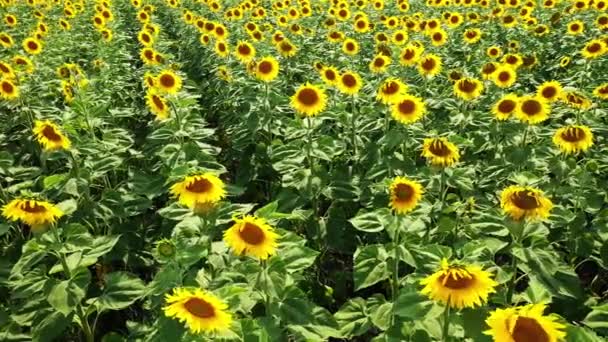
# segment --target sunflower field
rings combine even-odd
[[[602,342],[608,335],[608,0],[0,0],[0,341],[225,341]]]

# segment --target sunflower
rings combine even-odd
[[[226,197],[225,183],[213,173],[203,173],[185,177],[184,180],[173,185],[170,190],[173,196],[178,198],[179,203],[189,208],[197,210],[217,203]]]
[[[149,32],[145,30],[141,30],[138,35],[138,40],[143,46],[150,47],[154,44],[154,38]]]
[[[418,70],[420,74],[424,76],[433,77],[441,72],[442,66],[442,62],[440,57],[436,55],[432,54],[427,54],[419,60],[418,65]]]
[[[439,270],[423,279],[419,283],[425,287],[421,290],[422,295],[426,295],[432,300],[437,301],[452,308],[462,309],[465,308],[472,308],[483,305],[488,299],[489,294],[494,293],[498,283],[492,279],[492,274],[476,265],[463,265],[455,263],[450,263],[444,258],[441,262],[441,266]]]
[[[280,54],[284,57],[291,57],[295,56],[298,50],[297,46],[287,39],[282,40],[277,46],[277,48]]]
[[[576,108],[583,109],[588,109],[592,104],[590,100],[583,94],[579,92],[575,91],[563,91],[562,94],[561,99],[568,104]]]
[[[448,37],[447,33],[443,30],[439,29],[434,31],[430,34],[431,42],[433,46],[440,46],[444,45],[447,41]]]
[[[157,119],[161,120],[169,118],[169,107],[166,100],[159,94],[153,89],[148,89],[146,96],[146,103],[151,113],[155,115]]]
[[[572,59],[568,56],[565,56],[561,58],[559,64],[560,67],[564,68],[570,64],[571,60]]]
[[[399,29],[399,30],[394,31],[391,37],[391,40],[395,45],[400,46],[404,44],[408,39],[408,35],[406,30]]]
[[[407,86],[403,82],[396,78],[388,78],[381,84],[378,90],[376,99],[380,101],[385,104],[391,104],[397,102],[402,96],[406,94],[407,90]]]
[[[30,37],[28,37],[22,42],[22,46],[25,51],[29,54],[34,55],[40,54],[42,50],[42,44],[38,39]]]
[[[146,47],[141,50],[140,55],[140,59],[147,65],[153,65],[157,64],[155,57],[156,53],[154,49],[152,48]]]
[[[607,49],[606,44],[605,42],[599,39],[595,39],[587,43],[581,51],[583,57],[589,59],[593,59],[599,57],[605,53]]]
[[[516,70],[518,68],[523,64],[523,59],[521,55],[516,53],[509,53],[505,55],[504,55],[502,59],[502,62]]]
[[[426,108],[425,104],[422,99],[412,95],[407,94],[403,94],[397,101],[392,104],[391,109],[391,114],[394,119],[399,122],[403,124],[410,124],[416,122],[422,118],[426,112]]]
[[[584,24],[581,20],[577,20],[571,22],[567,24],[567,33],[570,35],[578,35],[583,33],[584,31]]]
[[[17,221],[19,220],[32,227],[33,230],[38,231],[42,230],[47,226],[56,222],[56,221],[65,214],[57,207],[53,204],[49,202],[41,200],[25,199],[14,199],[5,205],[2,209],[2,215],[9,220],[13,221]]]
[[[528,186],[524,187],[515,185],[512,185],[503,190],[501,194],[501,207],[504,213],[508,215],[514,220],[527,219],[545,219],[549,217],[549,213],[553,206],[551,200],[544,196],[544,194],[541,190]]]
[[[239,41],[235,48],[235,49],[234,53],[237,59],[243,63],[247,63],[252,60],[255,56],[256,52],[255,48],[249,43],[245,41]]]
[[[496,85],[501,88],[506,88],[511,87],[515,83],[517,78],[517,74],[515,70],[511,66],[505,65],[499,65],[495,71],[492,75],[493,80]]]
[[[14,44],[13,38],[8,34],[3,32],[1,33],[0,34],[0,45],[6,48],[9,48],[13,46]]]
[[[325,109],[327,101],[327,96],[322,89],[307,82],[306,84],[302,85],[297,89],[295,94],[291,98],[291,106],[299,113],[305,116],[313,116],[317,115]]]
[[[112,41],[113,38],[113,34],[112,30],[108,28],[105,28],[99,31],[102,37],[105,42],[109,42]]]
[[[338,88],[342,93],[349,95],[354,95],[359,92],[363,85],[362,79],[358,73],[351,71],[346,71],[340,75],[339,79]]]
[[[411,66],[416,65],[422,53],[422,49],[412,44],[408,44],[407,46],[402,49],[400,53],[399,60],[400,64],[404,66]]]
[[[414,209],[418,204],[424,191],[422,185],[417,182],[404,177],[398,176],[391,183],[389,188],[390,198],[390,207],[398,214],[406,214]]]
[[[8,100],[10,100],[18,98],[20,93],[17,85],[13,83],[13,81],[9,79],[0,79],[0,98]]]
[[[18,21],[15,15],[10,14],[6,14],[4,18],[5,23],[10,27],[14,27],[18,22]]]
[[[264,260],[276,253],[278,236],[273,229],[263,218],[248,215],[241,218],[235,218],[235,224],[225,231],[223,235],[224,242],[238,255],[247,255],[257,259]]]
[[[542,84],[538,86],[537,91],[537,96],[542,98],[549,102],[553,102],[560,99],[563,91],[561,84],[557,81],[549,81]]]
[[[330,66],[325,66],[320,72],[321,77],[325,84],[332,86],[336,85],[338,82],[339,76],[339,72],[336,67]]]
[[[604,100],[608,100],[608,83],[604,83],[604,84],[598,86],[594,89],[593,93],[596,97]]]
[[[517,95],[513,94],[509,94],[504,96],[495,103],[492,109],[492,113],[493,113],[497,120],[507,120],[515,111],[519,103],[519,99]]]
[[[482,78],[487,80],[488,79],[492,79],[495,72],[498,68],[499,64],[495,62],[487,62],[482,66],[481,71]]]
[[[176,94],[180,90],[182,86],[182,82],[181,78],[172,71],[168,69],[162,71],[157,75],[156,80],[156,87],[163,92],[170,94]]]
[[[221,79],[227,82],[231,82],[232,80],[232,76],[228,67],[224,65],[222,65],[217,68],[217,76]]]
[[[342,47],[342,51],[346,54],[352,56],[357,54],[360,50],[359,43],[355,40],[351,38],[348,38],[343,41]]]
[[[217,332],[227,331],[230,327],[232,322],[232,315],[227,311],[228,306],[212,293],[199,289],[175,288],[172,294],[165,294],[166,305],[162,308],[166,317],[173,317],[184,323],[193,334],[205,333],[206,334],[213,334]]]
[[[486,320],[486,324],[491,328],[483,333],[491,336],[494,342],[523,342],[527,341],[542,342],[556,342],[561,341],[566,337],[566,333],[563,331],[566,327],[562,324],[557,322],[557,317],[551,315],[543,316],[547,304],[528,304],[528,305],[503,309],[497,309],[491,313]]]
[[[382,54],[377,54],[372,60],[369,65],[370,70],[374,73],[382,73],[386,71],[387,67],[391,64],[391,58]]]
[[[488,48],[487,48],[486,52],[487,56],[494,59],[499,57],[502,55],[502,51],[500,47],[496,46],[492,46]]]
[[[589,127],[580,125],[570,125],[558,129],[555,133],[552,140],[557,147],[563,152],[567,154],[575,153],[580,151],[584,152],[590,148],[593,144],[593,134]]]
[[[481,38],[481,30],[479,29],[468,29],[463,33],[463,37],[464,41],[468,44],[473,44],[478,42]]]
[[[336,43],[341,42],[344,38],[344,33],[340,31],[330,31],[327,35],[327,40],[330,42]]]
[[[217,40],[215,44],[214,49],[215,53],[219,56],[224,58],[228,57],[230,53],[228,43],[224,41],[220,40]]]
[[[529,124],[536,124],[545,121],[549,116],[550,111],[550,107],[546,100],[538,96],[526,95],[519,98],[518,106],[515,112],[515,116],[520,120]]]
[[[478,80],[470,78],[464,78],[459,80],[454,84],[453,89],[455,94],[459,97],[466,100],[472,100],[480,96],[483,89],[483,84]]]
[[[52,151],[62,149],[69,149],[71,145],[70,141],[61,131],[58,126],[51,122],[47,120],[44,121],[36,120],[35,125],[33,132],[36,139],[43,147],[47,151]]]
[[[278,75],[279,71],[279,63],[275,58],[271,56],[267,56],[258,61],[256,65],[255,76],[259,79],[265,82],[270,82],[275,79]]]
[[[439,138],[428,138],[424,140],[423,147],[422,156],[426,158],[433,166],[447,167],[456,163],[460,158],[458,147],[445,138],[441,137]]]
[[[15,78],[15,74],[13,69],[10,64],[0,61],[0,78],[12,79]]]
[[[27,57],[22,55],[15,55],[12,59],[13,64],[15,64],[17,69],[25,71],[27,73],[32,73],[34,70],[34,65],[32,61]]]

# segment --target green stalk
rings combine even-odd
[[[93,333],[81,304],[77,303],[75,308],[76,314],[79,318],[84,335],[87,342],[94,342],[94,338]],[[71,272],[66,260],[64,253],[55,250],[57,256],[61,263],[64,273],[68,279],[72,278]],[[54,227],[49,228],[53,231],[54,236],[58,243],[62,242],[57,231],[57,228],[53,226]]]
[[[447,342],[449,339],[449,333],[450,313],[450,306],[446,305],[443,316],[442,340],[442,342]]]
[[[517,281],[517,259],[515,256],[511,255],[512,259],[511,266],[512,272],[513,270],[513,275],[509,283],[506,301],[509,306],[512,302],[512,299]]]
[[[392,285],[392,291],[393,301],[397,300],[399,288],[399,276],[398,271],[399,273],[400,250],[399,246],[400,240],[400,233],[397,228],[395,232],[394,242],[395,246],[394,257],[395,258],[394,265]]]
[[[356,111],[355,112],[356,104],[355,98],[354,94],[351,98],[352,102],[352,107],[351,111],[352,116],[351,121],[351,143],[353,147],[353,153],[355,157],[357,154],[356,133],[357,135],[356,128],[356,118],[357,120]]]
[[[524,134],[522,140],[522,147],[525,147],[527,142],[526,140],[527,140],[528,133],[530,125],[528,124],[527,123],[525,130],[524,129]]]
[[[307,191],[309,192],[311,199],[311,203],[313,211],[313,218],[315,218],[315,233],[317,240],[318,245],[321,246],[320,240],[321,240],[320,232],[317,226],[316,217],[318,210],[316,196],[312,188],[312,179],[314,175],[314,160],[312,156],[313,130],[312,121],[310,117],[307,117],[306,120],[308,125],[307,136],[307,150],[306,148],[308,162],[311,174],[308,179],[307,186]]]

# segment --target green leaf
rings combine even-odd
[[[69,215],[76,211],[77,209],[77,201],[73,199],[69,199],[61,202],[57,204],[57,206],[65,215]]]
[[[608,303],[598,306],[592,307],[592,311],[587,315],[583,322],[588,326],[595,329],[608,329]]]
[[[288,248],[282,250],[277,257],[283,261],[285,267],[289,273],[299,272],[311,266],[314,262],[316,258],[320,253],[307,247],[295,245]]]
[[[57,310],[66,316],[70,314],[81,301],[85,297],[88,286],[90,282],[91,276],[87,268],[82,268],[74,272],[71,279],[59,282],[54,286],[51,289],[47,297],[47,301]]]
[[[109,235],[97,237],[93,240],[91,249],[84,252],[82,259],[79,264],[79,266],[86,267],[95,264],[100,257],[110,252],[114,247],[120,238],[120,235],[111,236]]]
[[[10,226],[6,224],[0,224],[0,236],[4,235],[5,234],[10,230]]]
[[[32,341],[37,342],[50,342],[54,341],[71,325],[73,314],[66,316],[60,312],[53,312],[49,313],[44,313],[42,321],[32,325]]]
[[[394,304],[393,309],[394,313],[399,316],[409,320],[419,320],[424,318],[427,313],[431,310],[433,303],[421,294],[415,286],[410,285],[401,289],[398,297]]]
[[[112,310],[119,310],[127,307],[144,295],[145,285],[141,279],[124,272],[114,272],[107,274],[104,280],[105,284],[102,294],[96,298],[99,311]]]
[[[340,328],[340,332],[343,338],[351,338],[355,336],[359,336],[367,332],[371,327],[371,320],[366,313],[367,308],[365,300],[361,298],[355,298],[350,300],[341,307],[339,311],[334,314],[334,316]]]
[[[385,208],[381,208],[367,213],[359,214],[353,218],[348,221],[358,230],[366,232],[379,232],[385,229],[387,225],[389,225],[392,219],[389,209]]]
[[[375,295],[368,299],[368,312],[373,324],[377,327],[382,330],[387,330],[392,322],[393,314],[393,302],[387,302],[385,298],[381,295]]]
[[[568,324],[566,332],[566,342],[605,342],[605,339],[600,337],[593,331],[584,327],[579,327]]]
[[[465,309],[461,311],[461,316],[459,317],[464,328],[466,337],[472,338],[472,341],[479,342],[491,342],[492,340],[490,336],[483,334],[483,332],[488,329],[485,324],[480,324],[480,322],[484,322],[487,317],[489,313],[487,307],[480,307],[482,308],[470,309]]]
[[[68,174],[63,173],[65,174],[57,174],[45,177],[43,181],[43,183],[44,189],[49,189],[59,185],[59,184],[65,180]]]
[[[354,255],[354,272],[353,272],[355,287],[355,291],[368,287],[388,278],[390,273],[389,273],[387,264],[388,254],[383,245],[369,245],[358,247]]]

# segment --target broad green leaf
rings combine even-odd
[[[387,260],[389,256],[383,245],[369,245],[358,247],[354,255],[354,272],[353,272],[355,287],[356,291],[366,287],[368,287],[388,278],[390,274],[388,270]]]
[[[592,307],[592,311],[586,316],[583,322],[589,327],[596,329],[608,329],[608,304],[604,304],[598,306]]]
[[[44,318],[32,326],[32,341],[37,342],[50,342],[54,341],[71,325],[72,321],[73,313],[66,316],[60,312],[52,312],[50,313],[44,313]]]
[[[392,219],[389,209],[385,208],[381,208],[374,211],[369,212],[365,213],[361,213],[348,221],[358,230],[366,232],[379,232],[385,229],[387,225],[389,225]]]
[[[6,224],[0,224],[0,237],[7,233],[10,229],[10,226]]]
[[[343,338],[351,338],[355,336],[359,336],[367,332],[371,327],[371,321],[366,312],[367,309],[365,300],[361,298],[355,298],[350,300],[341,307],[339,311],[334,314],[334,316],[340,328],[340,332]]]
[[[280,258],[283,262],[285,267],[289,273],[299,272],[311,266],[314,262],[316,258],[320,253],[307,247],[295,245],[285,249],[276,257]]]
[[[107,274],[104,280],[104,286],[102,294],[96,298],[96,302],[100,311],[111,310],[119,310],[127,307],[144,295],[145,285],[141,279],[124,272],[113,272],[108,274]]]
[[[568,325],[566,332],[566,342],[606,342],[605,338],[599,337],[596,333],[589,329],[584,327],[580,327],[571,325]]]
[[[395,314],[408,320],[419,320],[424,318],[427,313],[431,310],[433,303],[423,296],[415,286],[407,286],[401,289],[398,297],[394,304],[393,309]]]
[[[82,268],[74,272],[71,279],[62,281],[52,287],[47,297],[47,301],[58,311],[67,316],[72,312],[85,296],[91,277],[91,276],[87,268]]]

